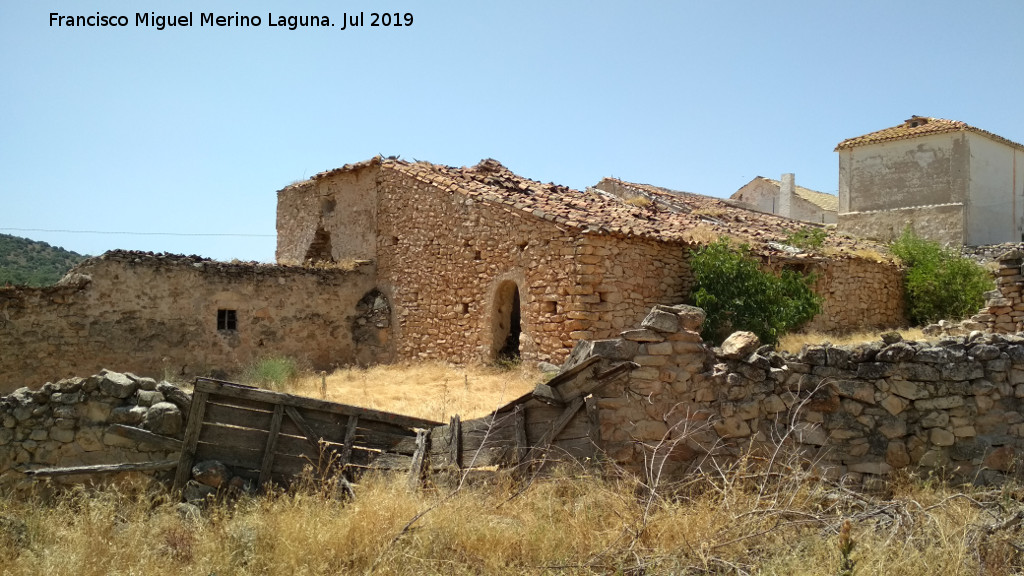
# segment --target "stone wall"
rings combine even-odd
[[[377,268],[380,288],[390,298],[398,319],[395,338],[400,358],[442,358],[456,361],[493,360],[502,334],[494,326],[502,320],[496,311],[503,283],[514,282],[520,294],[522,332],[520,351],[524,359],[561,362],[579,339],[607,336],[639,322],[652,304],[678,302],[686,295],[688,272],[683,246],[632,238],[577,234],[537,216],[435,189],[432,184],[389,169],[381,174],[378,225]]]
[[[354,362],[360,349],[369,348],[375,361],[389,360],[388,326],[358,331],[360,316],[357,304],[374,289],[373,266],[364,266],[352,271],[218,262],[192,257],[117,251],[87,261],[71,272],[59,286],[44,288],[0,287],[0,394],[48,380],[93,373],[112,364],[142,375],[156,377],[193,375],[217,370],[232,371],[263,356],[287,354],[319,370]]]
[[[814,286],[815,292],[823,297],[822,312],[809,323],[805,329],[841,332],[902,326],[907,325],[903,288],[903,270],[894,264],[862,258],[850,258],[846,257],[817,261],[806,270],[819,276]]]
[[[907,207],[901,208],[896,207],[884,210],[857,212],[839,212],[837,228],[840,232],[884,242],[889,242],[899,237],[909,223],[918,236],[945,245],[959,246],[967,241],[965,206],[960,203],[939,205]]]
[[[142,428],[160,435],[180,439],[183,435],[185,418],[191,401],[189,394],[172,384],[134,375],[104,371],[89,378],[69,378],[34,389],[22,388],[0,398],[0,488],[15,487],[25,476],[24,471],[42,468],[131,463],[176,459],[179,453],[107,432],[110,424],[120,424]],[[81,480],[79,475],[70,479]]]
[[[699,336],[704,311],[687,306],[655,307],[639,329],[625,331],[616,339],[581,344],[614,363],[629,361],[636,364],[627,382],[597,389],[602,445],[614,461],[636,471],[663,457],[667,473],[681,475],[723,459],[734,459],[748,449],[775,454],[776,446],[817,466],[821,474],[855,482],[868,481],[899,470],[953,475],[964,480],[995,481],[1016,470],[1016,456],[1024,447],[1024,336],[978,334],[929,342],[902,342],[895,333],[880,341],[854,347],[808,346],[798,355],[783,355],[760,345],[751,333],[736,333],[719,350],[706,347]]]

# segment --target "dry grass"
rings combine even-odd
[[[731,237],[718,231],[711,225],[702,223],[684,231],[682,235],[684,241],[689,243],[703,245],[709,244],[715,242],[722,236]]]
[[[369,368],[344,368],[326,376],[326,400],[446,422],[452,416],[456,414],[465,419],[483,416],[504,404],[533,390],[544,377],[539,370],[523,364],[510,369],[480,365],[458,366],[441,362],[423,362],[376,366]],[[322,398],[322,380],[320,375],[308,375],[294,383],[285,391],[312,397]]]
[[[184,519],[166,498],[143,490],[80,492],[52,501],[0,499],[0,516],[22,524],[25,536],[18,542],[0,537],[0,573],[7,575],[206,574],[411,574],[785,574],[793,576],[836,574],[840,565],[839,528],[850,521],[856,574],[999,576],[1020,573],[1024,559],[1019,551],[1021,494],[1017,489],[956,491],[941,485],[918,481],[902,481],[890,495],[862,496],[792,469],[778,481],[741,465],[654,492],[631,479],[602,478],[562,471],[558,476],[523,487],[506,480],[468,485],[454,493],[442,490],[407,491],[403,478],[367,477],[358,485],[355,499],[344,503],[314,489],[258,497],[206,509],[199,520]]]
[[[653,201],[648,198],[644,196],[635,196],[625,200],[625,203],[632,206],[643,208],[649,207],[653,205]]]
[[[795,354],[799,352],[804,345],[809,345],[829,343],[835,346],[849,346],[881,340],[880,335],[884,332],[898,332],[904,340],[923,341],[931,339],[923,334],[922,328],[907,328],[898,330],[871,331],[842,334],[833,334],[815,331],[786,334],[780,338],[777,349]]]

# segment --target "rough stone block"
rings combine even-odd
[[[760,342],[756,335],[750,332],[739,331],[732,334],[721,344],[721,356],[730,359],[742,359],[747,357],[760,347]]]
[[[180,432],[183,426],[183,422],[182,413],[175,404],[168,402],[159,402],[148,409],[142,422],[142,427],[157,434],[169,436],[175,436]]]
[[[959,407],[965,405],[964,397],[960,396],[947,396],[940,398],[917,400],[914,403],[915,408],[921,411],[936,410],[944,410]]]
[[[680,317],[676,314],[656,308],[650,311],[645,319],[641,322],[641,327],[663,333],[671,333],[678,332],[681,327]]]
[[[712,424],[717,434],[722,438],[743,438],[751,436],[751,429],[745,420],[737,417],[729,417]]]
[[[894,416],[904,411],[909,404],[909,402],[898,396],[893,394],[888,394],[879,404],[890,414]]]
[[[929,393],[925,386],[919,383],[910,382],[902,380],[891,380],[889,383],[891,391],[895,394],[910,400],[916,400],[929,397]]]
[[[628,330],[621,333],[621,337],[626,340],[636,342],[661,342],[665,340],[664,336],[652,330],[646,329],[636,329],[634,330]]]
[[[101,374],[102,378],[99,382],[99,386],[101,390],[108,395],[115,398],[128,398],[137,390],[137,383],[124,374],[107,371]]]
[[[955,437],[953,433],[942,428],[932,428],[929,437],[932,444],[936,446],[945,447],[952,446],[955,442]]]

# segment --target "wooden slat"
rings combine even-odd
[[[462,469],[462,462],[461,458],[462,452],[462,425],[460,415],[454,415],[451,419],[449,426],[449,464],[458,469]]]
[[[279,434],[284,413],[283,405],[275,405],[270,429],[265,448],[259,478],[257,482],[257,487],[261,488],[271,477],[272,466],[275,458],[275,452],[278,442]]]
[[[218,460],[233,470],[238,467],[250,470],[258,477],[263,455],[262,450],[256,450],[244,449],[233,446],[228,446],[200,442],[196,446],[195,461]]]
[[[598,401],[596,397],[592,395],[587,397],[585,401],[586,407],[587,420],[589,425],[588,435],[593,444],[599,446],[601,446],[600,421]]]
[[[238,407],[211,403],[207,403],[204,422],[236,426],[268,431],[273,417],[273,412],[255,411]]]
[[[526,414],[527,408],[523,405],[516,407],[515,418],[516,444],[516,465],[522,464],[526,459],[530,447],[527,438],[526,419]]]
[[[53,477],[80,474],[94,474],[138,471],[141,472],[174,469],[178,464],[179,460],[156,461],[135,463],[107,464],[27,470],[25,475],[41,477]]]
[[[262,452],[265,448],[268,438],[268,432],[255,429],[204,423],[199,436],[199,443],[217,444],[227,447],[234,447],[246,450],[253,450]]]
[[[418,488],[422,481],[424,469],[423,469],[427,450],[428,434],[425,430],[420,430],[417,434],[416,442],[418,447],[412,458],[408,479],[408,485],[410,489],[414,489]]]
[[[284,409],[286,413],[292,421],[299,429],[313,447],[319,452],[320,447],[320,441],[322,437],[317,431],[312,428],[295,407],[286,405]]]
[[[196,446],[202,426],[208,393],[204,391],[196,390],[193,395],[193,400],[186,430],[173,486],[175,492],[180,491],[188,481],[191,476],[191,470],[196,452]]]
[[[217,404],[236,407],[249,410],[269,413],[273,413],[274,404],[270,404],[266,402],[244,399],[210,392],[207,400],[209,404]]]
[[[379,411],[304,397],[256,389],[240,387],[229,384],[220,384],[200,379],[196,384],[196,391],[214,392],[220,395],[251,400],[263,401],[273,404],[284,404],[288,406],[318,410],[350,416],[356,415],[363,419],[384,422],[406,427],[428,428],[441,424],[429,420]]]
[[[136,427],[117,424],[112,424],[105,430],[109,433],[169,450],[177,451],[182,449],[182,441],[178,439],[153,433]]]
[[[359,416],[350,416],[347,424],[343,447],[339,456],[339,465],[342,469],[350,463],[353,447],[356,437],[356,433],[359,421]]]
[[[584,404],[584,399],[578,396],[563,412],[556,421],[552,423],[550,430],[544,435],[538,443],[533,446],[527,456],[526,461],[531,461],[548,447],[559,435],[569,422],[576,414]]]

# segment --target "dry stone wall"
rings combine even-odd
[[[889,328],[907,325],[903,288],[903,270],[894,264],[862,258],[838,258],[816,262],[809,270],[819,277],[813,290],[823,297],[822,312],[808,324],[807,329],[822,331],[854,331],[875,328]]]
[[[500,321],[501,287],[512,281],[519,290],[522,328],[520,350],[524,359],[561,362],[579,339],[607,336],[639,322],[652,304],[678,301],[685,294],[688,271],[681,246],[629,238],[578,234],[566,230],[544,218],[435,189],[433,185],[393,170],[381,174],[378,219],[377,270],[381,289],[391,299],[398,321],[396,339],[399,357],[442,358],[458,361],[492,360],[503,334],[495,332]]]
[[[233,370],[263,356],[288,355],[321,370],[355,361],[359,347],[371,346],[376,362],[390,359],[389,326],[376,328],[374,337],[352,337],[359,320],[358,302],[375,288],[373,266],[363,266],[352,271],[220,262],[194,257],[117,251],[86,261],[54,288],[0,288],[0,394],[48,380],[93,373],[112,364],[138,374],[160,378]]]
[[[822,475],[858,483],[880,479],[897,470],[950,475],[969,481],[997,482],[1019,470],[1018,456],[1024,448],[1024,336],[976,333],[967,337],[948,337],[932,342],[903,342],[893,333],[884,340],[855,347],[807,346],[799,355],[782,355],[759,343],[751,333],[736,333],[717,350],[704,345],[699,335],[704,311],[687,306],[654,308],[640,329],[623,331],[619,338],[580,344],[590,349],[572,358],[598,353],[612,363],[627,361],[636,363],[627,382],[597,389],[602,445],[612,460],[640,472],[654,460],[665,463],[666,473],[681,475],[710,465],[714,460],[734,459],[747,449],[773,454],[779,446],[815,465]]]
[[[119,424],[141,428],[166,437],[181,438],[191,399],[189,394],[172,384],[130,374],[104,371],[88,378],[70,378],[31,389],[24,387],[0,398],[0,488],[17,487],[25,478],[26,471],[42,468],[131,463],[177,459],[177,452],[129,439],[109,432],[109,425]],[[80,481],[81,475],[68,478]]]

